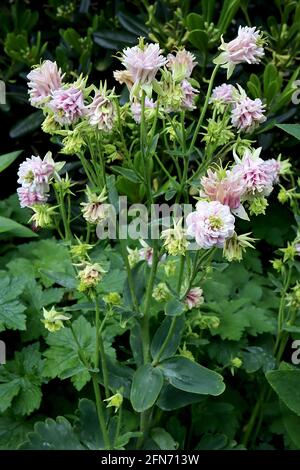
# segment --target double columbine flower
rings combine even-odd
[[[86,221],[91,224],[97,224],[102,221],[107,217],[107,209],[105,204],[104,204],[107,200],[107,195],[106,188],[104,188],[99,195],[91,191],[91,190],[88,186],[86,190],[87,199],[88,201],[84,203],[81,203],[83,216]]]
[[[254,27],[242,27],[240,26],[238,30],[238,34],[236,38],[228,43],[225,43],[223,39],[220,47],[219,48],[222,52],[213,62],[220,65],[227,70],[227,78],[230,78],[236,65],[241,63],[258,64],[264,55],[263,43],[264,43],[261,32]]]
[[[51,62],[50,60],[46,60],[43,64],[34,68],[27,76],[28,80],[29,80],[28,85],[31,105],[38,108],[42,107],[51,97],[53,92],[60,89],[64,75],[62,73],[55,62]]]

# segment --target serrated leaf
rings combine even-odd
[[[26,326],[25,324],[26,320],[26,317],[23,313],[26,308],[17,298],[20,295],[24,288],[24,279],[16,277],[12,279],[10,277],[6,272],[0,272],[0,331],[4,330],[5,328],[9,329],[20,330],[25,330]]]

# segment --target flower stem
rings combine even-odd
[[[100,315],[98,298],[96,296],[95,305],[95,319],[96,337],[95,360],[95,368],[98,369],[99,367],[99,358],[100,356],[102,370],[105,393],[106,398],[109,398],[110,394],[109,389],[109,383],[107,366],[105,353],[103,341],[102,336],[100,332]]]

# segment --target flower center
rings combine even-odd
[[[210,216],[209,219],[210,226],[212,230],[220,230],[223,226],[223,222],[221,218],[217,216]]]

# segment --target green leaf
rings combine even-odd
[[[204,23],[203,16],[196,13],[191,13],[187,15],[186,20],[186,24],[189,31],[196,30],[200,30],[204,28]]]
[[[0,368],[0,412],[5,411],[9,406],[13,406],[14,413],[23,415],[27,415],[40,406],[42,394],[41,389],[42,380],[41,373],[43,363],[36,343],[25,348],[20,352],[16,352],[14,360],[7,363]]]
[[[148,36],[148,29],[145,25],[145,21],[140,21],[135,18],[137,17],[133,17],[121,11],[117,11],[117,16],[119,20],[121,25],[128,31],[133,34],[137,37],[141,36],[144,37]]]
[[[34,427],[34,432],[29,434],[27,442],[20,446],[19,450],[84,450],[85,448],[80,442],[71,425],[66,418],[59,416],[54,420],[49,418],[44,422],[37,422]]]
[[[280,370],[270,371],[266,373],[266,377],[269,383],[274,390],[287,407],[299,416],[300,416],[300,370],[293,369],[295,370]]]
[[[202,30],[198,29],[192,31],[190,31],[188,35],[188,39],[194,47],[204,52],[206,52],[208,44],[208,36],[206,32]]]
[[[26,326],[25,325],[26,317],[23,313],[26,308],[17,298],[21,294],[23,290],[25,285],[24,280],[18,277],[10,278],[8,274],[4,272],[0,272],[0,331],[4,330],[5,328],[9,329],[18,330],[25,330]]]
[[[151,364],[145,364],[137,369],[134,375],[132,385],[130,399],[133,407],[135,411],[140,412],[144,411],[152,407],[157,399],[163,385],[163,376],[162,372],[158,368],[154,368]]]
[[[95,32],[93,36],[94,38],[94,42],[104,48],[112,50],[117,50],[127,45],[132,45],[136,44],[137,40],[136,38],[136,34],[112,31],[107,30],[103,30],[100,32]]]
[[[287,133],[291,135],[297,139],[300,140],[300,124],[277,124],[276,126],[281,129],[285,131]]]
[[[11,165],[22,152],[22,150],[18,150],[0,156],[0,172],[4,171],[5,169]]]
[[[62,272],[55,272],[48,270],[44,269],[40,269],[40,273],[41,273],[53,281],[54,281],[54,283],[64,287],[71,290],[76,288],[78,283],[75,277],[66,273]]]
[[[162,390],[156,403],[159,408],[166,411],[175,410],[200,401],[203,400],[203,396],[195,393],[189,393],[178,389],[169,384],[163,386]]]
[[[294,413],[287,407],[283,404],[285,403],[280,402],[280,406],[282,415],[283,422],[288,435],[291,440],[298,450],[299,448],[300,450],[300,417]]]
[[[153,428],[151,432],[151,437],[161,450],[173,450],[177,449],[178,445],[174,440],[173,438],[165,429],[161,428]]]
[[[134,171],[130,169],[117,166],[111,166],[110,168],[117,173],[121,175],[128,180],[134,183],[140,183],[142,180],[140,176]]]
[[[77,412],[78,420],[75,426],[76,433],[78,434],[81,442],[84,443],[89,450],[97,450],[105,448],[102,435],[100,432],[98,418],[95,404],[90,400],[84,398],[79,401],[79,404]]]
[[[157,330],[153,338],[151,345],[151,354],[153,359],[156,360],[159,352],[163,344],[166,339],[172,323],[174,321],[173,329],[172,334],[160,358],[161,361],[175,354],[179,346],[181,341],[181,337],[184,329],[185,323],[185,319],[184,315],[182,315],[173,319],[167,316]]]
[[[30,133],[39,128],[44,119],[43,112],[39,110],[38,110],[25,118],[17,122],[11,129],[9,133],[9,136],[13,139],[15,139],[23,136]]]
[[[52,378],[58,377],[62,379],[71,378],[72,382],[77,390],[81,390],[86,383],[90,380],[90,376],[85,367],[78,358],[78,347],[75,341],[70,328],[66,327],[54,334],[49,334],[46,340],[50,347],[43,353],[46,358],[43,372],[44,376]],[[95,330],[82,315],[73,322],[74,331],[78,338],[79,343],[87,358],[91,359],[94,353],[95,337]]]
[[[8,414],[0,417],[0,450],[15,450],[24,442],[25,442],[28,434],[33,428],[33,422],[29,420],[25,420],[24,418],[15,416],[14,414]]]
[[[10,234],[15,236],[27,238],[30,237],[38,237],[36,236],[38,235],[28,228],[8,218],[0,216],[0,233],[3,233],[10,232]]]
[[[173,298],[167,302],[165,306],[165,314],[169,316],[177,316],[182,315],[186,308],[183,302],[181,302],[177,299],[175,298]]]
[[[184,357],[176,356],[162,362],[159,366],[165,377],[174,387],[187,392],[199,394],[216,396],[221,394],[226,389],[221,375],[194,362]]]

